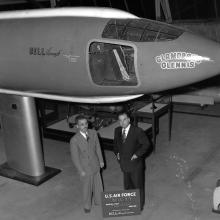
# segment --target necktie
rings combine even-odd
[[[89,136],[87,131],[85,134],[87,142],[89,140]]]
[[[126,134],[125,129],[122,129],[122,141],[125,142],[126,138]]]

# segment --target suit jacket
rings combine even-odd
[[[144,168],[144,154],[148,151],[150,147],[150,143],[148,138],[142,129],[131,125],[126,138],[125,142],[123,144],[122,137],[122,127],[118,127],[115,129],[114,138],[114,152],[115,154],[119,153],[120,159],[120,161],[119,161],[122,171],[126,172],[130,172],[133,171],[138,168]],[[137,154],[138,158],[131,161],[131,158],[133,154]]]
[[[85,138],[80,132],[78,132],[71,138],[70,143],[70,147],[71,157],[73,162],[79,173],[83,172],[83,171],[87,174],[85,175],[90,175],[96,173],[100,170],[100,163],[103,163],[103,159],[99,141],[98,139],[97,132],[94,130],[89,129],[88,131],[88,135],[89,137],[88,142]]]

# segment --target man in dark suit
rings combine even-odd
[[[114,138],[114,151],[120,164],[121,169],[123,173],[124,185],[124,190],[135,189],[140,189],[140,198],[141,210],[143,210],[145,199],[145,177],[144,173],[145,169],[144,157],[145,153],[149,150],[150,146],[149,140],[142,129],[134,126],[130,124],[130,118],[127,112],[123,112],[118,115],[120,126],[115,129]]]
[[[76,120],[78,131],[70,140],[70,149],[72,160],[80,175],[82,183],[83,189],[83,194],[84,210],[86,213],[90,212],[91,207],[92,203],[92,196],[94,197],[94,201],[96,205],[100,205],[101,201],[101,192],[103,191],[103,187],[100,174],[100,168],[104,168],[104,163],[97,134],[95,130],[88,129],[88,122],[85,116],[79,115]]]

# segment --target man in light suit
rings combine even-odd
[[[101,192],[103,191],[103,187],[101,178],[100,173],[100,168],[104,168],[104,163],[97,134],[95,130],[88,129],[88,122],[86,116],[79,115],[76,120],[78,131],[70,140],[70,148],[71,156],[72,160],[80,175],[82,181],[83,189],[83,195],[84,209],[85,213],[89,213],[91,209],[92,201],[92,196],[93,194],[95,204],[98,205],[101,203]]]
[[[124,185],[124,190],[135,189],[140,189],[140,200],[141,210],[143,210],[145,199],[145,192],[144,188],[145,184],[144,165],[145,165],[144,160],[144,155],[149,151],[150,147],[150,143],[148,138],[142,129],[134,126],[130,124],[130,118],[127,112],[121,112],[118,116],[120,127],[115,128],[114,139],[114,151],[120,164],[121,169],[123,173]]]

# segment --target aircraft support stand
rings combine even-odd
[[[6,162],[0,166],[0,176],[2,176],[28,183],[34,185],[39,185],[44,182],[61,172],[59,169],[48,167],[45,166],[42,143],[42,138],[38,123],[37,111],[36,110],[35,99],[31,97],[26,97],[15,95],[10,95],[0,94],[0,118],[1,130],[5,151],[7,162]]]

